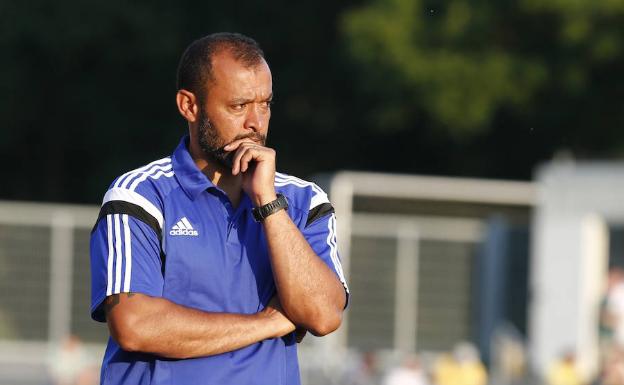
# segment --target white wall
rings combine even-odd
[[[550,364],[566,350],[574,350],[584,376],[589,379],[598,372],[598,328],[599,306],[605,283],[608,266],[608,223],[624,223],[624,164],[590,163],[552,163],[541,168],[537,174],[538,195],[532,231],[533,236],[532,255],[530,320],[530,354],[533,366],[543,375]]]

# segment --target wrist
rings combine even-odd
[[[266,329],[269,336],[268,338],[279,338],[291,332],[295,329],[295,325],[279,311],[271,307],[267,307],[255,314],[256,317]]]
[[[253,202],[255,207],[259,207],[271,202],[277,199],[277,195],[274,191],[270,193],[260,194],[254,195],[252,199]]]
[[[268,203],[258,206],[252,209],[252,216],[256,222],[262,222],[268,217],[274,214],[283,209],[285,210],[288,209],[288,200],[284,195],[280,194],[276,194],[276,198]]]

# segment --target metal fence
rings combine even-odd
[[[507,234],[519,226],[526,234],[531,218],[531,211],[535,198],[535,187],[532,183],[461,178],[432,177],[356,172],[343,172],[318,179],[330,194],[338,219],[338,240],[345,270],[353,291],[352,304],[347,314],[348,320],[336,339],[336,346],[356,347],[363,350],[386,349],[409,351],[448,351],[455,343],[466,340],[478,342],[487,309],[483,309],[479,301],[482,289],[476,269],[491,249],[495,260],[517,259],[515,254],[526,263],[528,259],[528,239]],[[504,243],[505,247],[498,249],[485,247],[488,242]],[[516,316],[523,325],[526,307]],[[498,223],[509,223],[503,231],[495,231]],[[498,280],[505,280],[509,273],[501,271]],[[524,274],[517,281],[527,281]]]
[[[379,175],[351,174],[338,174],[325,186],[335,204],[339,222],[339,245],[352,295],[345,321],[337,333],[320,339],[308,336],[300,348],[302,378],[306,385],[339,383],[345,369],[345,363],[365,351],[446,351],[457,341],[474,339],[475,288],[474,275],[475,261],[486,237],[488,216],[493,211],[527,219],[531,188],[528,184],[507,185],[460,181],[460,189],[449,180],[437,178],[408,178],[377,180]],[[106,326],[92,321],[89,316],[90,293],[89,234],[97,216],[98,206],[88,206],[10,202],[0,202],[0,384],[46,384],[48,366],[57,343],[71,333],[84,341],[88,351],[100,361],[108,334]],[[485,196],[478,191],[488,191]]]
[[[0,202],[0,380],[3,384],[20,383],[45,383],[47,376],[47,366],[53,347],[67,335],[74,334],[85,342],[88,350],[99,356],[108,332],[105,325],[91,321],[89,317],[90,289],[90,279],[88,245],[90,231],[99,210],[93,206],[61,205],[15,202]]]
[[[361,350],[394,349],[405,351],[427,350],[431,351],[448,349],[458,341],[470,340],[471,334],[472,269],[476,246],[482,239],[483,225],[480,221],[472,219],[455,219],[401,215],[372,214],[355,214],[353,218],[350,269],[350,283],[354,295],[349,314],[347,345]]]

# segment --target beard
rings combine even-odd
[[[236,140],[248,138],[261,145],[264,146],[266,141],[266,136],[257,132],[252,132],[248,134],[237,135],[232,141],[226,142],[223,138],[219,136],[217,131],[206,115],[204,110],[200,108],[198,120],[198,127],[199,145],[204,154],[210,159],[222,167],[222,168],[231,169],[233,165],[233,158],[235,151],[225,151],[224,147],[228,144]]]

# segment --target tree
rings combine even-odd
[[[491,2],[462,0],[439,2],[420,0],[375,0],[345,12],[342,23],[345,41],[354,62],[359,69],[362,88],[378,107],[371,110],[369,121],[379,132],[422,129],[411,122],[425,120],[429,128],[447,133],[460,140],[483,140],[504,125],[512,127],[524,123],[529,131],[535,128],[551,130],[570,139],[563,141],[544,134],[539,143],[545,149],[539,156],[560,146],[569,147],[578,153],[602,156],[614,154],[621,148],[624,138],[615,128],[622,125],[620,108],[622,77],[617,69],[622,63],[624,3],[611,0],[545,1],[533,0]],[[600,109],[578,109],[578,104],[600,103]],[[607,119],[599,110],[611,113]],[[595,140],[596,134],[604,136],[602,140]],[[531,159],[533,165],[539,159]]]

